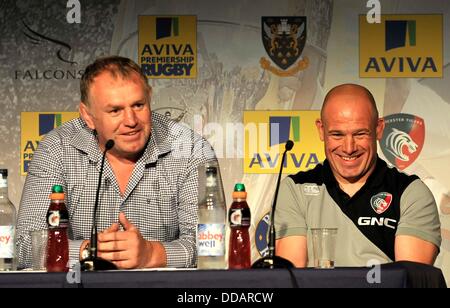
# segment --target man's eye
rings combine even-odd
[[[363,137],[368,135],[368,133],[364,132],[358,132],[360,133],[356,133],[355,136],[358,137]]]

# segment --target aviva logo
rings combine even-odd
[[[270,140],[270,146],[279,145],[277,144],[286,143],[290,139],[296,142],[300,141],[300,117],[282,116],[274,116],[269,118]],[[292,135],[292,138],[289,137]]]
[[[407,46],[406,43],[408,37],[409,46],[416,46],[416,24],[415,20],[386,20],[385,25],[385,50],[387,51],[393,49]]]
[[[171,37],[175,37],[179,35],[179,19],[176,17],[156,17],[156,38],[157,40],[162,38]]]
[[[284,173],[295,173],[313,168],[317,164],[325,159],[323,144],[320,140],[315,124],[315,120],[320,117],[320,111],[299,111],[292,110],[288,111],[244,111],[244,124],[245,128],[244,147],[244,173],[278,173],[285,144],[288,139],[294,141],[294,147],[286,156]]]
[[[39,136],[45,135],[46,134],[55,128],[61,126],[62,122],[62,115],[60,114],[39,114]]]
[[[35,151],[45,134],[46,134],[55,128],[61,126],[63,123],[73,119],[79,117],[79,112],[74,112],[21,112],[21,149],[20,153],[21,157],[21,174],[25,176],[28,171],[28,166],[31,161]]]
[[[381,15],[381,23],[369,24],[362,14],[359,19],[360,31],[360,77],[442,77],[443,49],[443,19],[442,15],[437,14],[435,15]]]

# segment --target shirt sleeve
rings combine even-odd
[[[197,259],[196,238],[196,232],[198,220],[198,166],[208,161],[213,160],[217,160],[214,151],[208,142],[204,139],[199,137],[195,142],[185,175],[181,179],[180,183],[178,183],[179,191],[178,217],[179,221],[179,238],[169,242],[161,242],[166,251],[167,261],[167,267],[175,267],[180,268],[191,267],[195,267]]]
[[[19,209],[16,233],[16,245],[18,260],[18,268],[27,268],[31,267],[31,242],[30,231],[47,229],[46,216],[50,201],[49,197],[52,186],[58,184],[63,186],[66,192],[66,186],[63,177],[63,170],[61,156],[61,152],[55,151],[59,147],[60,141],[58,135],[53,132],[49,132],[40,143],[38,148],[34,153],[33,159],[30,165],[23,190]]]
[[[306,207],[305,201],[298,187],[290,177],[287,177],[281,181],[275,213],[275,227],[277,239],[289,236],[298,235],[307,235],[307,227],[304,208]]]
[[[405,190],[401,197],[400,204],[400,219],[397,230],[396,235],[408,235],[417,237],[421,239],[432,243],[439,247],[441,243],[440,224],[437,206],[433,196],[431,192],[425,184],[419,179],[417,179],[410,184]]]

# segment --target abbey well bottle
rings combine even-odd
[[[197,242],[198,264],[199,269],[226,269],[225,250],[225,243],[226,207],[224,197],[217,165],[211,164],[206,165],[206,180],[205,195],[200,202],[198,212],[199,220],[197,234]]]
[[[0,169],[0,271],[5,271],[16,270],[15,245],[16,208],[10,201],[8,197],[8,181],[7,183],[8,169]]]

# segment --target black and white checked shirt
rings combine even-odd
[[[215,154],[209,143],[190,129],[159,114],[152,112],[152,132],[145,151],[136,164],[123,197],[120,193],[119,186],[109,163],[106,159],[100,193],[97,217],[98,230],[102,231],[118,220],[119,211],[123,211],[131,222],[138,228],[145,239],[162,242],[167,254],[167,267],[193,267],[196,262],[196,230],[198,218],[197,207],[198,166],[209,160],[215,159]],[[63,185],[66,196],[66,204],[70,219],[69,238],[70,260],[71,266],[79,260],[79,251],[82,241],[90,238],[95,197],[102,155],[94,132],[90,130],[82,119],[78,118],[66,123],[47,134],[40,143],[31,162],[22,195],[19,211],[16,237],[19,268],[31,267],[31,247],[30,230],[47,229],[46,214],[50,203],[49,196],[52,186],[56,184]]]

